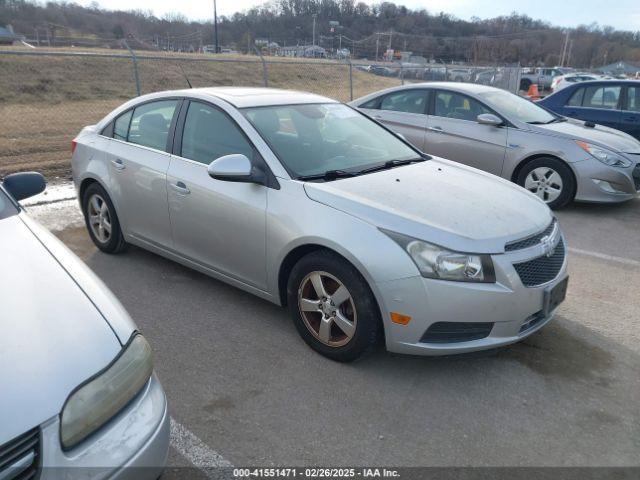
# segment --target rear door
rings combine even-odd
[[[109,145],[108,156],[112,188],[110,192],[118,209],[118,215],[125,232],[138,238],[163,247],[171,247],[172,243],[167,201],[166,176],[170,160],[169,148],[171,143],[169,133],[172,129],[180,101],[176,99],[165,99],[144,103],[124,113],[117,118],[114,124],[113,138]]]
[[[429,91],[423,88],[417,88],[392,92],[367,103],[361,107],[366,113],[396,132],[402,135],[419,150],[424,151],[424,145],[427,122],[426,112],[427,108]]]
[[[498,127],[479,124],[476,119],[478,115],[485,113],[497,114],[477,100],[461,93],[444,90],[436,90],[429,111],[425,148],[426,152],[471,166],[497,175],[501,175],[506,149],[508,127]]]
[[[563,110],[563,114],[570,117],[614,128],[619,129],[621,125],[622,114],[621,112],[622,86],[618,84],[607,83],[583,86],[579,87],[568,99]]]
[[[183,106],[176,134],[174,149],[167,177],[169,208],[175,251],[184,258],[262,290],[266,290],[266,262],[265,258],[267,187],[250,183],[229,182],[210,178],[206,168],[215,159],[227,154],[243,154],[263,168],[267,168],[259,154],[233,119],[219,107],[205,102],[193,100]]]
[[[640,140],[640,86],[632,86],[630,85],[626,87],[626,97],[623,106],[620,129]]]

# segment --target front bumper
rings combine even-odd
[[[165,394],[159,381],[154,374],[144,388],[132,402],[115,417],[79,445],[68,451],[62,450],[59,434],[60,425],[58,415],[41,427],[41,480],[88,478],[95,479],[157,479],[162,473],[166,464],[169,444],[169,417]]]
[[[594,159],[590,159],[571,164],[577,180],[576,201],[614,203],[630,200],[636,197],[640,192],[640,163],[632,159],[633,165],[626,168],[610,167]]]
[[[445,355],[463,353],[493,348],[517,342],[538,330],[550,321],[555,312],[544,313],[545,293],[567,278],[567,257],[565,253],[561,269],[553,280],[536,287],[525,287],[513,264],[522,261],[522,252],[513,252],[492,256],[496,273],[496,283],[491,284],[456,282],[431,279],[418,276],[375,284],[382,298],[384,323],[387,349],[392,352],[421,355]],[[473,324],[493,324],[487,336],[476,340],[445,343],[428,343],[422,338],[432,325],[439,322],[455,322]],[[393,323],[390,316],[392,311],[411,316],[411,320],[406,326]]]

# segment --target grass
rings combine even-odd
[[[69,177],[70,142],[83,126],[95,123],[115,107],[136,95],[133,66],[130,59],[93,57],[27,56],[0,54],[0,176],[22,170],[38,170],[50,177]],[[165,57],[161,60],[140,59],[138,63],[141,93],[187,87],[185,73],[194,86],[263,86],[263,67],[258,58],[239,55],[218,57],[229,61],[198,61],[203,58],[213,58],[209,55],[153,53]],[[350,100],[349,67],[321,60],[305,60],[304,65],[291,59],[273,58],[280,63],[267,64],[269,87],[309,91],[344,101]],[[398,85],[398,79],[377,76],[352,68],[354,98],[386,87]],[[101,53],[124,53],[120,51],[102,50]],[[70,48],[54,51],[78,51]],[[17,52],[25,47],[12,47]]]

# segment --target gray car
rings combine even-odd
[[[549,112],[536,104],[506,91],[482,85],[451,83],[426,83],[408,85],[377,92],[355,100],[351,104],[402,135],[420,150],[481,169],[517,183],[540,197],[552,208],[561,207],[573,200],[589,202],[622,202],[636,197],[640,188],[640,142],[627,134],[610,128],[565,118]]]
[[[564,297],[567,283],[565,244],[559,225],[543,201],[512,183],[469,167],[423,154],[393,133],[351,107],[318,95],[270,89],[212,88],[155,93],[131,100],[77,135],[72,163],[74,179],[89,234],[98,248],[109,253],[119,252],[130,242],[290,309],[293,321],[303,339],[318,352],[340,362],[357,359],[383,337],[389,351],[428,355],[448,354],[490,348],[519,341],[547,323]]]
[[[47,230],[28,217],[17,201],[44,190],[44,179],[34,172],[8,175],[0,186],[0,288],[1,296],[0,333],[0,479],[57,479],[62,478],[157,479],[166,464],[169,442],[169,418],[164,391],[153,371],[150,347],[121,305],[101,282],[84,264]]]

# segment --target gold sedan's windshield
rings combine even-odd
[[[301,104],[250,108],[244,109],[244,114],[268,144],[284,165],[296,177],[304,177],[322,174],[329,171],[344,171],[356,173],[361,170],[390,162],[400,162],[418,158],[420,154],[386,130],[362,114],[342,104]]]

